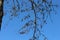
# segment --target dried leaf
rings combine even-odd
[[[29,31],[28,30],[24,30],[19,33],[21,34],[25,34]]]

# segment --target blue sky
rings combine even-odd
[[[4,6],[4,13],[7,15],[4,15],[2,25],[2,29],[0,33],[0,40],[28,40],[29,38],[30,36],[31,38],[32,32],[31,30],[28,34],[24,34],[23,36],[19,34],[19,30],[22,25],[23,25],[25,21],[24,22],[20,22],[22,21],[20,20],[23,16],[27,15],[29,13],[30,13],[30,15],[33,15],[31,17],[35,16],[34,15],[29,12],[28,11],[28,13],[26,12],[25,12],[21,14],[16,17],[10,17],[11,14],[10,14],[9,10],[11,10],[11,7],[13,4],[12,0],[8,0],[9,2],[9,4],[6,4],[6,2],[3,3],[5,3]],[[44,25],[43,30],[44,34],[47,36],[48,40],[60,40],[60,4],[60,0],[53,0],[54,2],[55,3],[59,5],[58,9],[57,7],[56,9],[57,13],[56,15],[52,15],[52,18],[53,22],[51,22],[48,18],[48,24]],[[19,14],[21,12],[16,12]],[[13,18],[11,21],[10,18]],[[33,19],[32,17],[31,19]],[[28,5],[28,4],[27,3],[27,5]],[[27,36],[26,37],[26,35],[27,35]],[[25,13],[26,13],[26,14],[25,14]],[[21,17],[21,16],[22,16],[22,17]]]

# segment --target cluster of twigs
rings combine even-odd
[[[53,0],[37,0],[37,2],[36,2],[33,0],[29,0],[30,4],[31,2],[31,6],[30,10],[33,10],[34,14],[33,12],[35,19],[33,20],[31,20],[26,23],[20,30],[20,34],[24,34],[30,31],[31,28],[33,31],[33,37],[30,39],[28,40],[39,40],[40,35],[42,35],[44,38],[44,40],[47,40],[47,38],[42,32],[41,34],[41,30],[44,24],[47,24],[47,20],[50,15],[50,18],[52,13],[50,12],[55,11],[55,8],[53,8],[58,6],[56,5],[54,5],[52,1]],[[27,16],[23,18],[23,20],[27,19],[31,16],[28,15]],[[29,9],[25,9],[22,11],[20,12],[29,11]],[[40,22],[39,24],[37,21],[38,19]],[[38,14],[40,14],[39,16],[38,18]],[[32,25],[34,26],[31,26]],[[30,27],[29,28],[29,26],[30,26]],[[29,30],[28,31],[28,29],[29,29]]]
[[[47,20],[49,16],[51,16],[52,13],[50,12],[54,11],[55,13],[55,8],[53,8],[58,6],[56,5],[54,5],[52,1],[53,0],[37,0],[37,2],[34,1],[36,0],[27,0],[30,2],[31,6],[30,8],[21,9],[19,2],[18,0],[14,0],[13,0],[13,4],[12,9],[10,12],[12,13],[11,16],[11,17],[14,16],[14,17],[18,16],[17,12],[19,11],[20,12],[31,11],[32,9],[34,13],[31,14],[34,14],[34,20],[31,20],[25,23],[21,29],[19,31],[20,34],[24,34],[30,32],[28,31],[33,30],[33,33],[32,38],[28,39],[31,40],[39,40],[41,34],[43,37],[45,38],[42,40],[47,40],[47,37],[42,33],[41,29],[42,29],[44,24],[47,24]],[[29,14],[23,18],[22,17],[22,21],[26,20],[26,19],[30,18],[30,15]],[[15,4],[15,1],[16,1],[17,4]],[[22,5],[23,3],[21,5],[23,6],[25,5]],[[25,0],[21,0],[23,1]],[[25,4],[26,4],[26,3],[25,2]],[[38,17],[38,15],[39,15],[39,16]],[[39,22],[38,23],[38,21],[39,21]]]

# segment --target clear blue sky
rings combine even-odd
[[[9,4],[6,4],[6,0],[4,3],[4,13],[7,14],[3,17],[2,28],[2,29],[0,33],[0,40],[28,40],[29,38],[30,36],[31,38],[32,31],[29,32],[31,33],[25,34],[23,36],[19,34],[19,31],[18,31],[23,24],[25,23],[20,21],[22,20],[20,20],[24,15],[28,15],[27,14],[27,12],[25,12],[21,14],[16,17],[12,17],[14,19],[10,20],[11,17],[10,16],[11,15],[9,11],[12,10],[11,7],[13,4],[12,0],[8,0],[9,2]],[[60,40],[60,6],[57,8],[56,7],[57,13],[57,14],[52,16],[52,18],[53,22],[51,22],[48,18],[48,24],[44,25],[43,30],[44,34],[47,36],[48,40]],[[60,0],[53,0],[55,3],[56,4],[60,5],[60,4]],[[32,15],[29,11],[28,13],[30,13],[30,16],[31,14],[33,18],[33,13]],[[18,1],[20,2],[21,0]],[[20,13],[19,11],[18,14]],[[33,19],[32,17],[31,19]],[[25,1],[26,1],[27,0],[25,0]],[[28,4],[27,3],[27,5],[28,5]],[[26,35],[27,35],[27,36],[26,37]],[[26,14],[25,14],[25,13],[26,13]]]

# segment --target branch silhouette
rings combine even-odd
[[[0,31],[1,29],[2,22],[3,14],[3,4],[4,0],[0,0]]]
[[[31,19],[22,26],[23,27],[19,29],[19,32],[22,36],[22,34],[26,34],[27,33],[31,30],[33,31],[33,35],[32,36],[29,40],[39,40],[40,36],[42,35],[44,37],[43,40],[49,40],[47,38],[42,31],[41,31],[44,26],[44,24],[47,24],[47,21],[48,17],[51,17],[51,14],[53,14],[52,11],[55,12],[55,7],[57,7],[57,5],[53,4],[52,0],[36,0],[38,1],[32,0],[28,0],[28,1],[31,5],[31,7],[27,8],[26,4],[28,4],[23,0],[22,0],[22,4],[20,5],[18,0],[14,0],[12,0],[13,2],[12,10],[10,10],[11,16],[10,14],[11,18],[13,17],[17,17],[18,15],[17,11],[18,12],[27,12],[32,10],[34,12],[31,14],[34,14],[34,19],[33,20]],[[31,15],[29,14],[25,16],[21,19],[21,23],[22,22],[27,19],[28,19],[33,15],[29,16]],[[0,24],[1,26],[2,21],[3,11],[0,11]],[[25,8],[22,9],[23,5]],[[16,1],[16,5],[15,2],[15,1]],[[8,3],[8,2],[7,1],[7,3]],[[22,6],[22,7],[21,8],[21,6]],[[1,8],[0,7],[0,9],[1,9]],[[2,13],[1,14],[1,12],[2,12]],[[51,20],[52,19],[50,19],[50,20]],[[0,27],[0,28],[1,28],[2,27]]]
[[[53,4],[52,0],[49,1],[48,0],[37,0],[37,2],[35,2],[34,0],[29,0],[30,3],[31,3],[31,7],[30,10],[29,9],[25,9],[23,11],[21,10],[21,12],[30,11],[30,10],[33,10],[34,13],[33,14],[34,14],[34,20],[31,20],[25,24],[20,30],[20,34],[25,34],[27,30],[30,31],[30,30],[28,30],[28,28],[33,30],[33,35],[32,38],[29,39],[29,40],[39,40],[41,34],[45,38],[43,40],[48,40],[46,36],[43,33],[41,33],[41,30],[39,30],[42,29],[44,24],[47,24],[47,19],[48,19],[48,17],[51,17],[51,15],[52,13],[51,13],[52,11],[55,12],[55,7],[57,7],[58,6]],[[26,17],[23,18],[23,20],[25,20],[28,19],[30,16],[27,15]],[[38,19],[41,22],[39,25],[37,21]],[[33,23],[33,26],[29,25]],[[39,18],[37,14],[41,14],[39,15]],[[31,21],[32,23],[30,23]],[[28,26],[30,26],[29,28]],[[39,28],[41,28],[39,29]],[[37,34],[37,33],[39,33]],[[25,30],[24,30],[25,29]],[[22,30],[22,31],[21,31]]]

